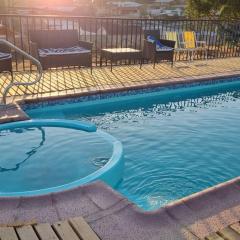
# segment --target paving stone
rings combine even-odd
[[[53,203],[56,209],[57,209],[58,215],[61,220],[71,217],[83,216],[84,217],[99,211],[100,210],[98,206],[87,196],[84,190],[84,187],[80,187],[75,189],[61,192],[59,193],[52,194]]]
[[[149,239],[153,240],[166,239],[171,240],[180,239],[196,239],[195,236],[181,226],[172,219],[164,209],[161,210],[154,214],[141,212],[136,210],[136,208],[130,206],[123,209],[116,213],[93,222],[89,222],[92,227],[97,234],[103,239],[121,239],[130,240],[135,239],[142,240]]]
[[[124,197],[112,189],[112,188],[101,182],[97,182],[93,185],[89,185],[84,187],[84,190],[89,198],[99,206],[100,208],[105,209],[106,209],[112,206],[120,201],[124,199]]]
[[[5,225],[11,223],[15,220],[16,212],[16,211],[18,207],[20,202],[20,198],[0,198],[0,225]]]
[[[37,223],[44,223],[49,222],[58,221],[58,214],[55,207],[53,205],[51,195],[46,195],[42,196],[28,197],[21,198],[19,206],[17,210],[16,211],[16,218],[19,222],[23,222],[34,221]]]

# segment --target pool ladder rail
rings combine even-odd
[[[0,106],[6,106],[6,101],[7,95],[10,89],[15,86],[28,86],[33,85],[40,81],[42,77],[43,73],[43,71],[41,63],[35,58],[26,52],[16,46],[8,41],[4,39],[0,39],[0,44],[3,44],[14,50],[18,53],[25,57],[31,61],[37,66],[37,70],[38,74],[35,80],[30,82],[15,82],[13,78],[11,82],[6,88],[5,88],[2,94],[2,100],[0,104]]]

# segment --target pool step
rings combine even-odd
[[[0,239],[3,240],[100,240],[100,239],[88,224],[81,216],[76,218],[72,218],[67,221],[60,221],[53,224],[44,223],[38,224],[18,226],[12,226],[0,227]]]
[[[28,115],[16,104],[10,104],[6,105],[0,105],[0,124],[5,123],[28,120],[30,119]]]

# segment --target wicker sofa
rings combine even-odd
[[[44,70],[51,68],[61,67],[80,66],[90,67],[92,73],[92,48],[93,44],[89,42],[83,41],[79,41],[78,36],[77,30],[39,30],[35,31],[30,31],[30,47],[31,55],[37,58],[41,63]]]
[[[144,59],[145,59],[153,61],[155,67],[156,62],[161,61],[168,61],[172,63],[172,67],[173,65],[174,57],[174,53],[175,41],[168,40],[164,39],[160,39],[160,31],[158,30],[145,30],[144,33],[144,42],[143,53]],[[163,45],[170,48],[172,49],[168,51],[157,51],[156,48],[156,44],[151,42],[147,41],[147,37],[149,36],[153,36],[156,39]]]
[[[0,44],[0,72],[10,72],[13,77],[12,64],[12,55],[9,48],[2,44]]]

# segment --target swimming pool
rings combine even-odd
[[[123,143],[125,158],[125,166],[123,179],[119,185],[115,188],[129,199],[145,210],[153,210],[170,202],[232,178],[239,176],[240,166],[240,150],[239,146],[240,138],[239,124],[240,120],[240,79],[236,79],[229,83],[223,83],[179,88],[160,91],[155,90],[121,96],[107,98],[100,100],[92,100],[81,102],[55,105],[42,108],[28,108],[27,113],[34,118],[56,118],[82,120],[94,123],[101,129],[111,134]]]

